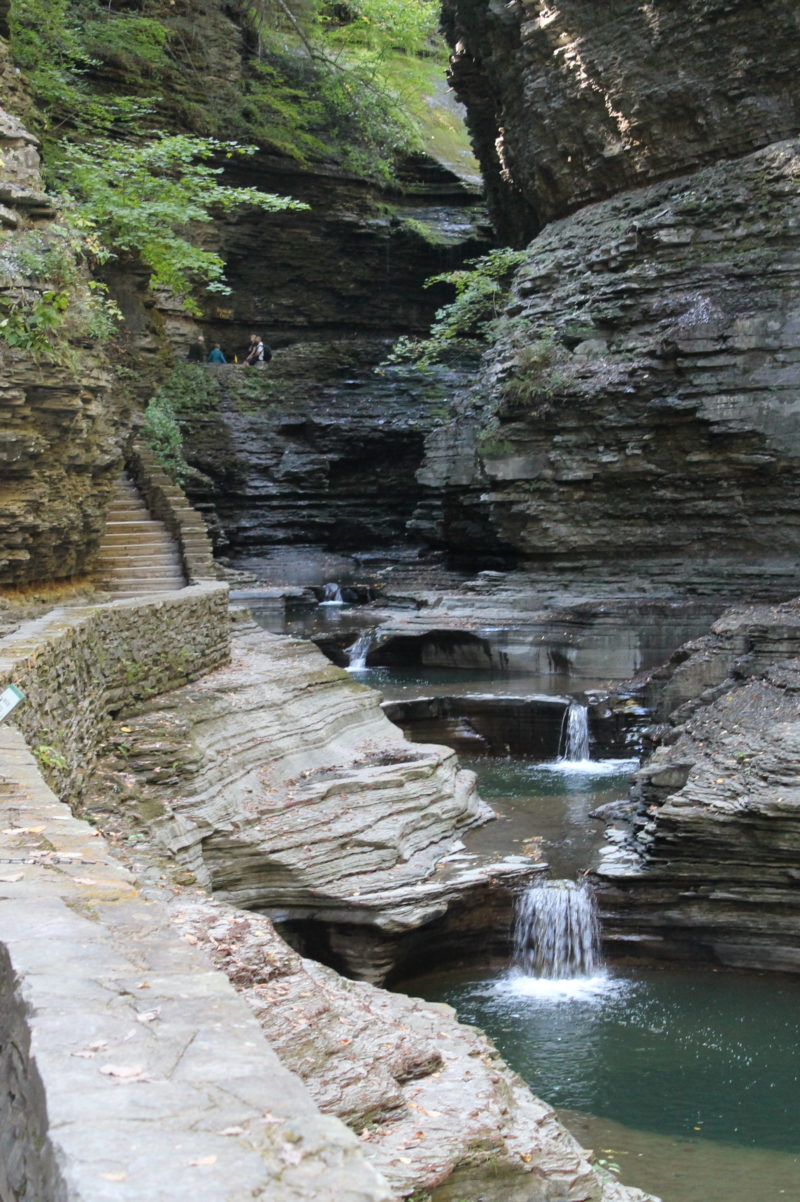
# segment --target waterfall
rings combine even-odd
[[[588,707],[573,701],[569,706],[565,716],[566,736],[564,753],[558,758],[565,762],[585,762],[591,759],[589,743]]]
[[[360,635],[355,642],[346,649],[349,658],[347,666],[347,671],[355,671],[364,670],[367,666],[367,656],[374,640],[374,636],[372,631],[367,631]]]
[[[518,899],[514,929],[514,965],[523,975],[552,980],[572,979],[591,976],[597,972],[599,965],[599,930],[593,894],[587,886],[566,880],[556,880],[532,887]]]
[[[335,582],[328,582],[323,587],[323,596],[321,604],[332,605],[339,605],[344,603],[344,602],[339,584]]]

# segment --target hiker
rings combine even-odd
[[[191,343],[188,349],[187,358],[188,362],[205,362],[206,358],[206,354],[204,338],[202,335],[198,335],[195,341]]]
[[[262,336],[258,334],[252,334],[250,338],[250,346],[247,354],[244,360],[245,365],[254,366],[263,365],[272,359],[272,351],[264,342]]]
[[[215,343],[211,351],[209,352],[207,361],[212,364],[226,364],[227,361],[219,343]]]

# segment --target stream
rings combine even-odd
[[[602,965],[588,977],[543,979],[518,966],[499,972],[442,972],[402,982],[403,992],[452,1005],[462,1021],[480,1026],[537,1095],[551,1104],[574,1135],[626,1183],[653,1192],[667,1202],[784,1202],[800,1198],[800,1118],[797,1047],[800,1043],[800,980],[792,977],[683,966]],[[591,758],[586,741],[573,759],[563,754],[545,762],[521,755],[461,757],[477,773],[480,792],[497,813],[497,820],[465,836],[466,853],[530,853],[548,861],[550,877],[580,880],[603,836],[603,822],[590,817],[598,806],[625,798],[637,761],[630,758]],[[569,696],[570,679],[553,674],[507,674],[470,667],[368,667],[356,639],[350,659],[353,678],[379,690],[389,701],[429,697],[495,697]],[[341,620],[341,598],[330,590],[314,615],[290,626],[290,633],[301,634]],[[603,682],[581,680],[582,691]]]

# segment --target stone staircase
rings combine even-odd
[[[129,478],[124,475],[118,479],[116,495],[108,511],[106,531],[101,544],[95,571],[96,581],[116,599],[129,598],[183,588],[187,583],[178,548],[163,522],[153,520],[140,493]]]

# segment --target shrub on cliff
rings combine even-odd
[[[229,158],[254,152],[252,147],[181,135],[162,135],[145,142],[120,144],[101,139],[65,145],[55,175],[65,193],[80,203],[84,219],[89,221],[113,255],[136,254],[149,269],[151,286],[166,288],[182,299],[187,310],[200,312],[191,292],[199,281],[211,292],[229,292],[224,280],[224,263],[218,254],[195,245],[187,235],[193,225],[214,221],[215,214],[245,205],[268,212],[307,208],[305,204],[253,188],[229,187],[218,180],[225,168],[208,164],[213,156]]]
[[[498,248],[479,258],[467,261],[462,269],[435,275],[426,281],[426,287],[441,283],[451,284],[455,290],[455,299],[437,311],[428,337],[424,339],[404,337],[398,340],[388,358],[389,362],[410,362],[423,368],[439,361],[457,346],[470,348],[483,347],[493,331],[493,325],[500,317],[515,269],[525,261],[526,251]]]

